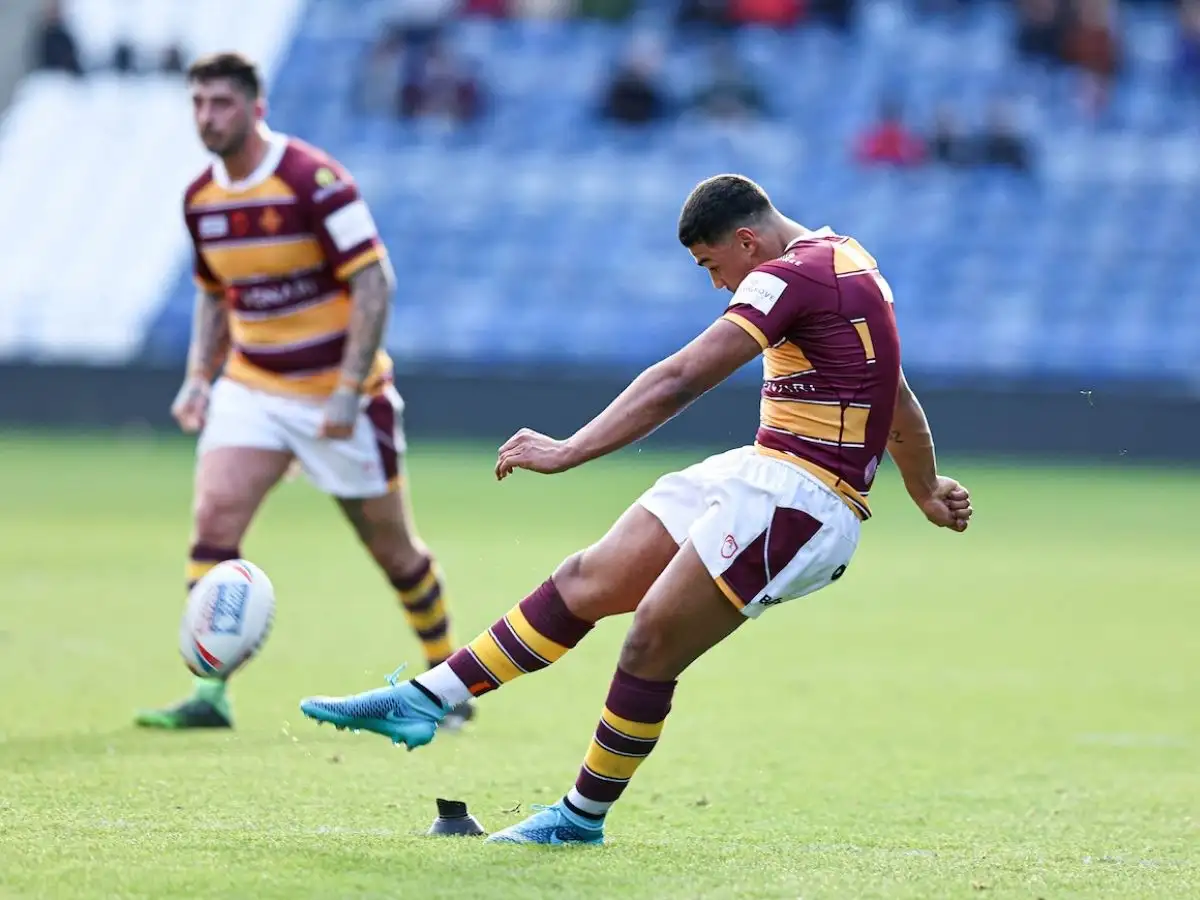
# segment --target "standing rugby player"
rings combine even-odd
[[[517,469],[556,474],[608,454],[643,437],[761,353],[765,372],[755,444],[729,451],[657,480],[598,543],[567,558],[547,581],[442,665],[407,682],[345,698],[313,697],[300,703],[305,714],[320,721],[377,732],[412,748],[430,742],[446,714],[459,703],[553,664],[588,634],[599,618],[635,611],[600,719],[573,787],[557,803],[490,837],[489,841],[546,844],[603,842],[605,817],[660,738],[679,676],[700,656],[767,609],[827,587],[846,573],[859,542],[860,526],[871,515],[868,493],[885,452],[895,461],[910,496],[931,523],[960,533],[973,515],[967,490],[937,470],[932,437],[923,409],[903,377],[892,293],[872,258],[855,240],[824,229],[813,232],[781,214],[757,185],[741,176],[722,175],[700,183],[682,206],[678,238],[710,276],[713,286],[733,293],[724,314],[690,344],[643,373],[597,417],[565,441],[523,429],[500,448],[495,474],[502,479]]]
[[[295,461],[319,490],[332,495],[393,587],[432,668],[454,652],[440,576],[433,557],[416,534],[403,491],[403,403],[393,387],[391,361],[381,347],[394,287],[394,276],[370,212],[346,169],[323,152],[267,128],[261,78],[254,64],[237,53],[223,53],[198,60],[188,71],[195,122],[202,143],[217,158],[185,191],[184,213],[193,245],[197,292],[186,376],[171,411],[185,432],[199,432],[192,541],[186,575],[190,585],[221,561],[240,557],[239,545],[261,503]],[[170,708],[139,713],[138,725],[163,728],[231,727],[232,718],[224,680],[200,678],[191,697]],[[471,717],[472,707],[464,702],[449,715],[452,728]]]

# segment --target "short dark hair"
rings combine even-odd
[[[682,207],[678,225],[678,238],[686,248],[702,243],[711,245],[718,243],[738,228],[756,221],[773,206],[766,192],[757,184],[745,176],[723,173],[704,180],[693,189]]]
[[[187,72],[188,81],[204,82],[222,78],[228,79],[247,95],[254,99],[259,99],[262,91],[262,81],[257,65],[245,55],[235,52],[222,52],[201,57],[192,63]]]

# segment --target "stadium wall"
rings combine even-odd
[[[1060,391],[1010,384],[947,387],[909,373],[935,428],[941,454],[1132,463],[1200,463],[1200,397],[1156,395],[1133,386],[1084,392],[1066,386]],[[409,435],[416,439],[464,439],[501,441],[522,425],[557,435],[567,435],[605,405],[629,381],[626,374],[574,372],[465,373],[458,369],[452,372],[427,370],[404,373],[397,381],[407,403],[406,422]],[[173,369],[0,365],[0,428],[116,429],[121,428],[173,429],[168,410],[182,373]],[[756,422],[758,386],[749,382],[720,387],[647,440],[658,446],[730,447],[751,440]]]

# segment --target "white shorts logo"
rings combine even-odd
[[[324,223],[327,232],[338,250],[343,253],[377,236],[376,225],[365,201],[360,198],[350,203],[327,216]]]
[[[756,271],[751,273],[742,281],[730,302],[729,306],[742,305],[750,306],[768,316],[786,288],[788,283],[781,278],[766,272]]]

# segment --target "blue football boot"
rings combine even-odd
[[[589,823],[581,817],[573,814],[560,802],[551,806],[533,805],[534,814],[520,822],[493,834],[486,838],[486,843],[558,845],[576,844],[589,845],[600,845],[604,843],[603,823]]]
[[[410,681],[397,684],[397,677],[402,668],[387,678],[389,686],[344,697],[309,697],[301,701],[300,708],[304,715],[321,723],[327,722],[335,725],[339,730],[370,731],[391,739],[394,744],[404,744],[410,751],[431,741],[438,727],[449,711]]]

